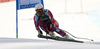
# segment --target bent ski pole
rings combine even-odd
[[[68,32],[64,30],[62,31],[64,31],[71,35],[73,37],[79,39],[83,39],[93,41],[92,39],[84,38],[75,37],[75,36]]]

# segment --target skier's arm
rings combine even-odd
[[[54,28],[55,27],[53,15],[48,9],[48,12],[47,12],[49,16],[49,17],[51,20],[52,25],[51,23],[50,26],[52,28]]]
[[[34,21],[35,27],[38,32],[38,33],[42,35],[43,34],[38,25],[38,22],[36,16],[34,16]]]
[[[53,15],[49,9],[47,13],[48,14],[50,19],[51,19],[51,23],[54,23],[54,20]]]
[[[38,24],[38,22],[36,16],[34,16],[34,21],[35,27],[37,31],[40,30]]]

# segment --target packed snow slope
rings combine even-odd
[[[66,42],[61,41],[47,40],[31,39],[22,39],[18,38],[20,39],[10,38],[0,38],[0,49],[99,49],[100,47],[100,43],[96,44],[92,44],[80,43]]]

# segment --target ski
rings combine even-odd
[[[57,39],[49,36],[39,35],[37,36],[40,38],[51,39],[55,40]]]
[[[72,39],[67,39],[60,37],[56,36],[55,38],[53,37],[41,35],[38,35],[39,38],[50,39],[60,41],[64,41],[73,42],[84,43],[83,41],[80,41]]]

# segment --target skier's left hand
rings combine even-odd
[[[51,28],[55,28],[55,24],[53,23],[51,24],[50,25]]]

